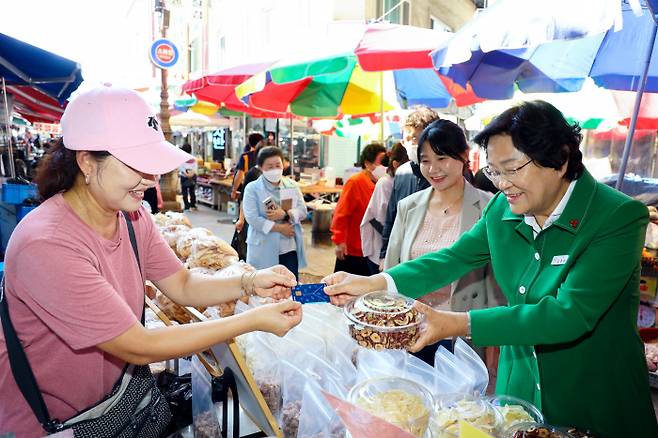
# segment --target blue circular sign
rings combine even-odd
[[[157,39],[152,45],[149,52],[151,61],[158,67],[163,69],[167,69],[175,65],[179,58],[179,51],[173,42],[167,39]]]

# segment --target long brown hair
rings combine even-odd
[[[41,197],[45,200],[53,196],[58,193],[69,190],[74,185],[76,177],[81,171],[77,163],[76,156],[76,151],[72,150],[66,148],[61,137],[49,150],[47,154],[43,157],[37,169],[37,173],[35,180]],[[88,151],[92,156],[99,160],[105,159],[111,153],[104,151]]]

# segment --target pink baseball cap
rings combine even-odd
[[[160,127],[160,123],[145,100],[135,91],[106,84],[82,93],[69,102],[61,119],[61,125],[64,144],[69,150],[106,151],[125,164],[143,173],[155,175],[164,174],[175,169],[185,162],[195,157],[166,141]]]

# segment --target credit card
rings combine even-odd
[[[329,296],[324,292],[325,283],[315,283],[313,284],[308,284],[298,285],[292,288],[291,294],[293,300],[303,304],[310,303],[315,303],[330,302]]]

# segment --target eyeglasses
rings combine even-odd
[[[517,168],[508,170],[498,171],[493,169],[489,166],[484,167],[483,170],[484,175],[493,183],[497,185],[501,179],[505,179],[507,181],[511,181],[516,178],[521,170],[528,165],[534,161],[534,159],[530,159],[529,161]]]

